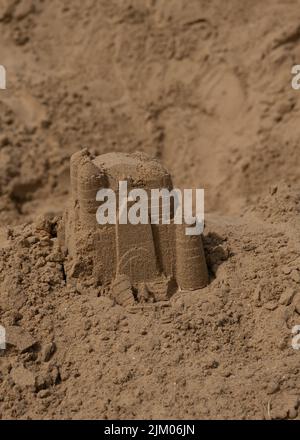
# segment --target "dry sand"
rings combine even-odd
[[[300,235],[299,231],[300,157],[300,93],[291,88],[291,65],[300,63],[300,1],[218,0],[52,0],[0,0],[0,63],[7,68],[7,90],[0,90],[0,320],[7,330],[9,343],[6,351],[0,350],[0,419],[48,418],[242,418],[247,419],[300,418],[299,351],[292,349],[292,327],[300,324]],[[62,216],[70,193],[69,164],[71,155],[85,147],[96,155],[117,151],[127,153],[142,151],[159,160],[170,171],[175,185],[181,188],[206,188],[206,223],[204,245],[211,283],[205,288],[191,292],[177,292],[164,304],[155,303],[133,311],[115,303],[108,294],[79,275],[74,283],[66,283],[65,256],[58,239]]]

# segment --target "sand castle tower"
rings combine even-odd
[[[71,277],[88,276],[100,285],[113,285],[116,296],[121,296],[123,302],[134,302],[139,296],[139,292],[146,292],[154,301],[166,299],[179,288],[193,290],[205,287],[208,282],[208,276],[201,235],[193,236],[185,235],[184,225],[175,225],[171,218],[170,224],[151,224],[150,217],[148,224],[120,224],[117,216],[116,224],[99,225],[95,215],[100,202],[96,201],[97,192],[102,188],[110,188],[118,195],[120,181],[127,181],[128,191],[135,188],[143,188],[148,194],[151,203],[151,189],[173,189],[171,177],[159,162],[142,153],[127,154],[121,153],[109,153],[93,158],[86,149],[74,154],[71,159],[71,199],[65,213],[63,225],[64,230],[63,237],[69,260],[67,275]],[[132,291],[133,301],[128,296],[128,291]]]

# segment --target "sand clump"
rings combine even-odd
[[[155,1],[78,1],[2,0],[0,9],[1,63],[7,69],[7,90],[0,90],[0,322],[8,331],[7,349],[0,351],[0,415],[1,419],[134,418],[187,418],[300,419],[299,350],[292,349],[293,327],[300,324],[299,149],[299,94],[289,86],[291,66],[299,63],[298,1],[282,2],[267,1],[239,2],[167,0]],[[111,273],[107,280],[95,279],[90,261],[76,259],[76,248],[86,249],[88,242],[62,244],[65,228],[75,227],[69,205],[74,202],[72,175],[70,180],[70,158],[87,147],[94,158],[117,152],[127,155],[140,151],[155,159],[171,175],[174,186],[181,188],[206,188],[206,217],[203,245],[210,280],[206,287],[191,291],[173,291],[165,300],[166,284],[160,296],[144,278],[133,284],[129,274]]]

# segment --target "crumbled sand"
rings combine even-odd
[[[7,69],[7,90],[0,90],[0,320],[8,332],[7,350],[0,350],[0,417],[5,418],[300,418],[299,351],[292,348],[292,328],[300,323],[300,238],[299,227],[300,127],[299,123],[300,95],[290,87],[292,64],[299,64],[299,29],[297,15],[300,1],[277,2],[273,0],[244,2],[168,0],[80,1],[2,0],[0,12],[0,61]],[[82,275],[67,283],[66,256],[58,237],[70,190],[69,165],[71,155],[86,146],[95,155],[116,151],[127,153],[141,151],[158,159],[170,172],[176,187],[206,189],[206,226],[203,240],[210,277],[210,284],[203,289],[190,292],[177,292],[167,301],[141,305],[130,310],[111,299],[104,286],[101,290]]]

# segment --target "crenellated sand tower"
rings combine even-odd
[[[208,276],[201,235],[191,236],[185,235],[185,225],[175,225],[171,217],[171,224],[151,224],[150,217],[148,224],[120,224],[117,217],[117,224],[98,225],[96,215],[100,202],[96,202],[96,193],[103,188],[111,188],[118,195],[119,181],[127,181],[128,191],[135,188],[142,188],[147,191],[151,203],[151,189],[173,189],[171,177],[158,161],[142,153],[127,154],[121,153],[109,153],[93,158],[86,149],[74,154],[71,159],[71,199],[64,215],[63,230],[63,241],[68,253],[67,277],[89,276],[99,285],[118,285],[121,290],[131,287],[133,292],[147,291],[154,301],[166,299],[178,288],[192,290],[203,288],[208,284]]]

